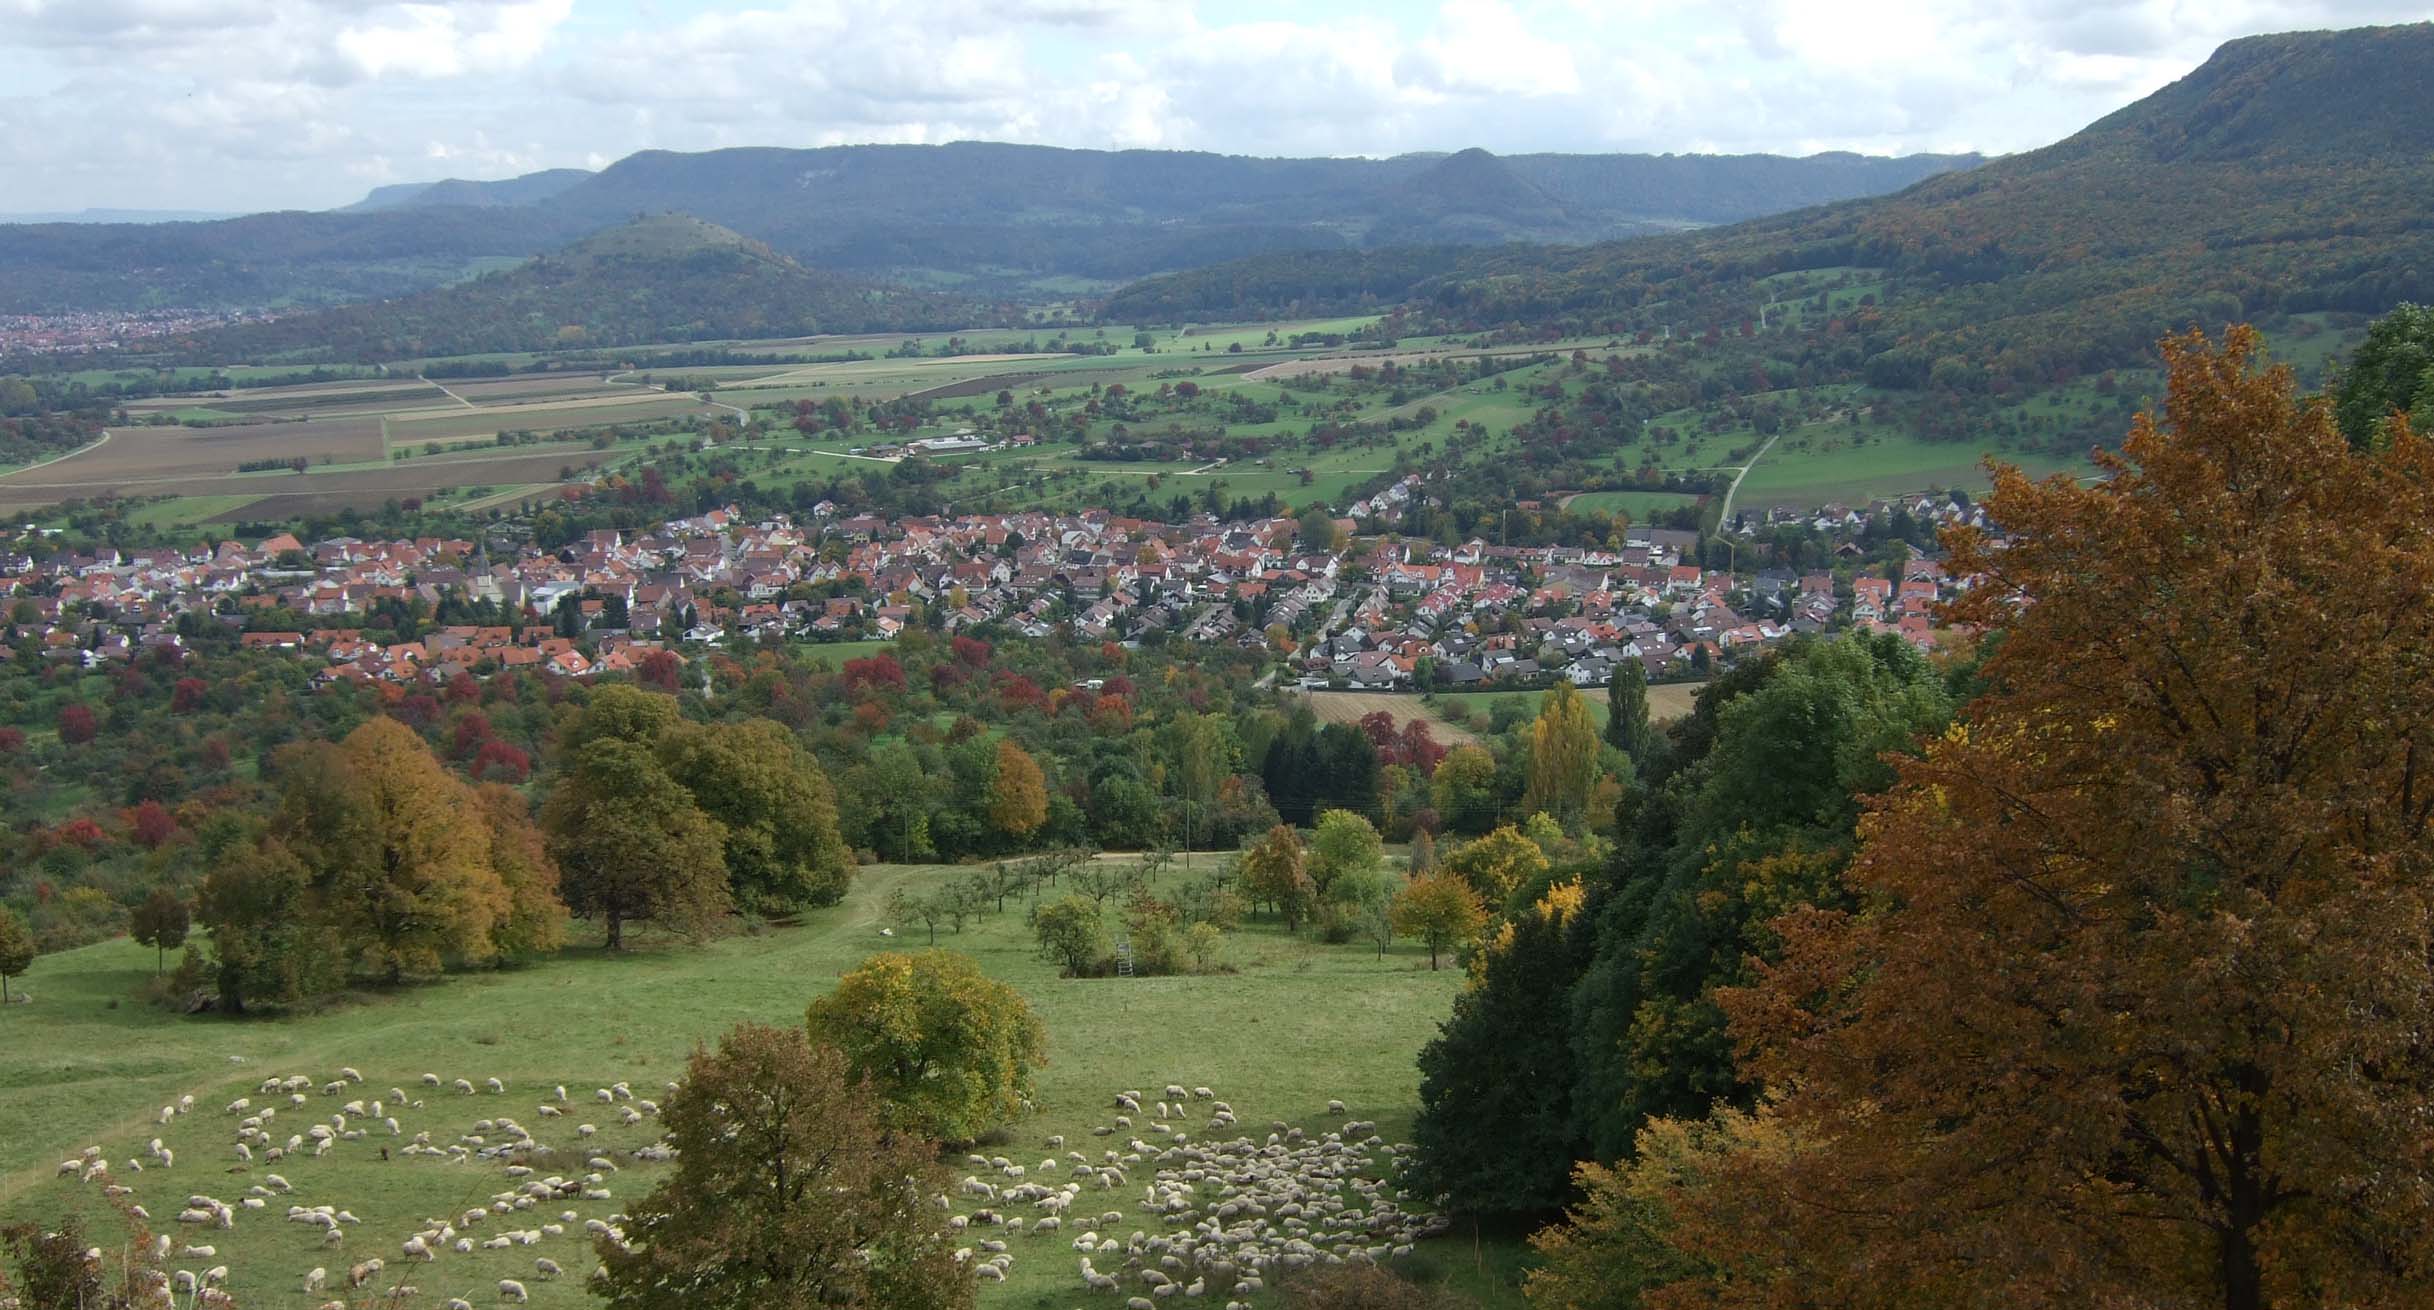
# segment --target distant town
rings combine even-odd
[[[1705,570],[1689,560],[1696,533],[1632,526],[1618,549],[1431,544],[1360,532],[1364,522],[1391,520],[1424,486],[1415,476],[1348,507],[1326,549],[1309,542],[1304,520],[1154,522],[1100,511],[890,519],[819,503],[805,522],[718,510],[633,533],[603,529],[554,552],[525,546],[500,560],[489,546],[464,539],[302,541],[288,533],[196,551],[163,548],[0,558],[20,626],[36,630],[46,657],[98,665],[179,641],[178,619],[201,613],[242,631],[245,646],[295,652],[327,663],[322,678],[402,682],[535,666],[572,679],[635,671],[651,653],[766,641],[885,642],[912,626],[1123,642],[1169,639],[1274,651],[1300,685],[1384,691],[1606,683],[1621,660],[1638,660],[1652,680],[1692,677],[1795,635],[1848,629],[1895,633],[1924,650],[1938,639],[1932,608],[1965,585],[1924,552],[1875,573]],[[1978,511],[1940,495],[1809,514],[1803,520],[1828,532],[1847,532],[1897,509],[1924,523],[1982,522]],[[368,613],[423,615],[414,640],[368,642]],[[497,621],[448,622],[451,612]]]

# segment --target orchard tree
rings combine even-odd
[[[917,954],[878,953],[841,978],[835,990],[811,1004],[806,1017],[813,1040],[838,1047],[856,1077],[868,1078],[887,1106],[886,1119],[891,1127],[952,1143],[972,1142],[1018,1115],[1032,1091],[1034,1069],[1044,1062],[1045,1030],[1018,991],[983,974],[969,956],[931,949]]]
[[[243,1013],[255,1003],[284,1004],[327,993],[343,983],[343,946],[320,920],[313,900],[311,871],[278,839],[232,844],[207,873],[198,891],[195,918],[209,933],[219,1006],[232,1013]]]
[[[10,978],[23,976],[36,959],[36,941],[26,922],[7,906],[0,906],[0,1004],[8,1000],[7,986]]]
[[[1358,899],[1355,888],[1365,885],[1382,865],[1382,839],[1372,824],[1364,816],[1344,809],[1324,811],[1318,818],[1310,847],[1308,874],[1317,898],[1325,903]]]
[[[587,742],[544,806],[542,825],[560,871],[566,904],[577,916],[601,918],[609,950],[623,950],[625,923],[648,921],[693,937],[731,907],[721,825],[707,816],[645,745],[605,734]]]
[[[165,973],[166,951],[183,946],[190,930],[191,912],[185,899],[166,887],[155,887],[134,909],[130,918],[130,937],[139,944],[155,946],[156,950],[156,974]]]
[[[1782,962],[1722,998],[1752,1075],[1773,1090],[1767,1131],[1725,1135],[1660,1189],[1668,1243],[1697,1266],[1665,1293],[1704,1306],[1924,1304],[2262,1306],[2418,1304],[2434,1280],[2434,1152],[2426,1149],[2425,1108],[2434,1093],[2426,924],[2434,919],[2434,861],[2423,763],[2434,751],[2434,447],[2399,421],[2369,450],[2354,449],[2323,404],[2298,400],[2288,370],[2259,368],[2254,330],[2235,328],[2218,351],[2196,334],[2168,339],[2165,417],[2141,416],[2098,482],[2036,481],[2003,469],[1985,505],[2010,539],[1948,533],[1949,569],[1985,579],[1949,608],[1955,622],[2003,631],[1983,667],[1984,694],[1875,805],[1848,877],[1866,912],[1803,910],[1776,919]]]
[[[1057,901],[1039,909],[1035,919],[1035,932],[1044,954],[1062,964],[1068,977],[1082,977],[1113,949],[1101,907],[1086,896],[1069,894]]]
[[[883,1123],[878,1098],[835,1049],[813,1045],[796,1029],[744,1023],[724,1035],[715,1051],[695,1048],[684,1077],[664,1101],[661,1124],[677,1156],[672,1173],[628,1211],[622,1240],[601,1236],[597,1296],[619,1310],[814,1310],[847,1305],[879,1310],[952,1310],[973,1305],[977,1283],[958,1259],[931,1198],[947,1186],[932,1144]]]
[[[1394,900],[1391,913],[1394,930],[1423,940],[1429,949],[1431,971],[1438,970],[1441,952],[1473,942],[1487,923],[1487,913],[1478,896],[1464,880],[1449,873],[1420,877],[1405,884]]]
[[[1296,930],[1315,897],[1314,885],[1306,869],[1305,851],[1298,831],[1281,822],[1270,829],[1243,854],[1237,871],[1245,893],[1255,904],[1263,901],[1277,908],[1289,933]]]
[[[1542,848],[1509,823],[1482,837],[1459,846],[1441,861],[1445,871],[1466,881],[1488,906],[1501,906],[1516,889],[1533,882],[1550,869],[1550,861]]]

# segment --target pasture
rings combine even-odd
[[[248,1308],[297,1310],[325,1299],[302,1291],[305,1272],[382,1257],[389,1266],[377,1288],[408,1280],[431,1306],[452,1295],[495,1306],[498,1278],[521,1278],[541,1308],[583,1306],[582,1279],[594,1263],[580,1222],[613,1213],[651,1187],[660,1169],[631,1155],[657,1135],[650,1119],[632,1125],[595,1091],[625,1080],[640,1099],[657,1099],[691,1047],[743,1019],[798,1024],[805,1005],[873,950],[920,946],[919,933],[882,937],[880,911],[890,890],[929,888],[961,871],[937,866],[864,868],[844,904],[792,926],[693,947],[654,942],[622,959],[579,948],[537,965],[364,996],[323,1012],[283,1019],[173,1018],[132,999],[153,968],[152,952],[123,941],[42,958],[23,982],[36,1001],[0,1012],[0,1217],[100,1216],[100,1186],[54,1176],[58,1162],[93,1144],[176,1242],[214,1245],[214,1256],[172,1260],[173,1268],[230,1267],[230,1288]],[[1327,946],[1259,919],[1228,938],[1221,974],[1067,981],[1037,955],[1017,901],[938,940],[1024,992],[1047,1027],[1050,1054],[1038,1082],[1039,1112],[986,1152],[1037,1160],[1057,1133],[1096,1159],[1116,1089],[1206,1085],[1234,1106],[1248,1131],[1280,1119],[1314,1132],[1340,1126],[1324,1109],[1335,1098],[1392,1140],[1407,1140],[1416,1101],[1415,1054],[1445,1016],[1461,972],[1431,972],[1419,947]],[[469,1135],[496,1140],[497,1118],[510,1116],[554,1150],[536,1172],[579,1175],[594,1154],[612,1160],[607,1199],[558,1201],[466,1230],[478,1245],[427,1265],[403,1259],[401,1243],[429,1218],[460,1214],[512,1185],[502,1162],[400,1154],[419,1131],[443,1148]],[[1003,1235],[1016,1259],[1008,1282],[981,1285],[984,1307],[1119,1306],[1122,1296],[1081,1290],[1070,1233]],[[383,1098],[401,1133],[353,1119],[368,1135],[272,1163],[236,1158],[237,1098],[279,1107],[275,1137],[301,1132],[353,1099]],[[1421,1245],[1407,1270],[1513,1307],[1519,1248],[1461,1233]],[[170,1222],[189,1193],[208,1194],[232,1204],[275,1172],[296,1188],[224,1229]],[[366,1081],[331,1098],[309,1090],[303,1107],[255,1091],[265,1077],[301,1075],[320,1085],[351,1065]],[[288,1204],[341,1206],[361,1219],[333,1249],[315,1228],[281,1220]],[[1125,1211],[1118,1235],[1158,1225],[1136,1209],[1139,1189],[1084,1190],[1074,1209]],[[533,1244],[484,1249],[479,1241],[548,1222],[565,1227]],[[196,1110],[157,1124],[158,1109],[191,1095]],[[165,1170],[145,1147],[157,1135],[176,1158]],[[537,1257],[562,1264],[565,1278],[537,1280]],[[559,1116],[541,1115],[562,1083],[572,1096]]]

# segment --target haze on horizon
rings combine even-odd
[[[2242,0],[2203,6],[2172,0],[1747,0],[1709,5],[1628,0],[1357,0],[1315,13],[1273,0],[446,0],[0,0],[0,170],[12,179],[5,210],[327,208],[351,202],[374,185],[604,165],[637,150],[985,139],[1079,147],[1190,149],[1261,155],[1378,155],[1479,146],[1509,152],[2009,152],[2045,144],[2183,74],[2223,40],[2258,32],[2430,18],[2434,4],[2385,0]]]

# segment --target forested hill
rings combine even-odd
[[[748,238],[688,216],[645,217],[503,272],[391,302],[350,306],[204,334],[185,345],[200,357],[362,361],[552,348],[962,326],[991,321],[994,310],[965,298],[892,288],[807,268]]]
[[[1584,241],[1734,221],[1828,200],[1893,191],[1928,176],[1978,163],[1977,156],[1495,155],[1480,151],[1374,159],[1271,159],[1169,151],[1096,151],[964,141],[954,144],[636,153],[595,174],[563,169],[494,182],[451,181],[380,188],[344,212],[257,215],[208,224],[0,225],[0,313],[167,306],[215,307],[364,299],[427,289],[509,259],[527,258],[646,213],[685,212],[738,231],[806,264],[860,275],[998,290],[1070,290],[1074,278],[1105,284],[1272,251],[1520,241]]]
[[[1895,196],[1830,205],[1718,229],[1575,248],[1510,248],[1466,252],[1438,268],[1386,254],[1261,259],[1133,285],[1109,300],[1106,316],[1119,320],[1225,317],[1256,309],[1317,309],[1342,296],[1409,303],[1415,325],[1601,332],[1736,330],[1757,317],[1791,271],[1856,269],[1875,288],[1873,305],[1837,317],[1820,349],[1879,385],[1979,387],[2041,380],[2145,358],[2165,330],[2329,309],[2380,312],[2398,300],[2434,298],[2434,25],[2264,36],[2231,42],[2186,78],[2050,147],[1923,182]]]

